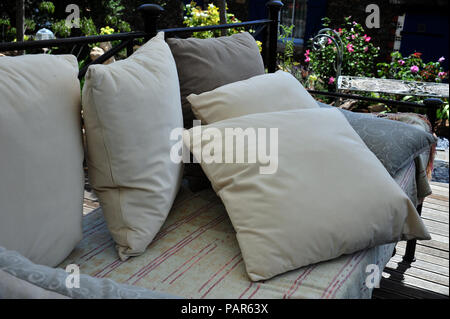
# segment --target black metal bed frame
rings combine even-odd
[[[164,10],[161,6],[154,4],[144,4],[137,8],[144,18],[144,31],[130,32],[106,35],[86,36],[47,40],[19,42],[0,43],[0,52],[8,51],[68,46],[84,45],[93,43],[115,41],[120,39],[121,43],[115,46],[93,61],[82,67],[79,71],[78,79],[82,79],[87,71],[88,67],[93,64],[101,64],[120,52],[121,50],[126,49],[127,57],[133,53],[134,40],[141,38],[148,40],[153,37],[160,31],[165,32],[165,37],[186,37],[195,32],[241,28],[247,29],[251,27],[257,27],[253,33],[253,37],[262,36],[262,56],[269,73],[275,72],[277,68],[277,52],[278,32],[280,12],[283,6],[281,1],[273,0],[266,4],[268,11],[268,18],[239,23],[208,26],[162,29],[158,29],[158,18]],[[433,126],[436,116],[436,109],[442,105],[442,100],[433,98],[425,99],[424,104],[383,99],[350,94],[309,90],[311,94],[325,96],[383,103],[387,105],[413,109],[424,108]],[[407,244],[404,261],[409,262],[414,261],[416,241],[411,239]],[[417,208],[420,215],[422,208],[421,204]]]

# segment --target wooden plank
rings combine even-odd
[[[419,243],[423,246],[429,247],[430,248],[442,250],[444,251],[448,251],[449,249],[449,245],[448,243],[444,243],[434,240],[430,240],[426,241],[422,241]],[[434,234],[430,234],[433,236],[434,236]]]
[[[420,269],[445,276],[449,277],[449,270],[448,266],[442,266],[431,263],[417,259],[417,260],[412,263],[409,264],[411,267]],[[403,260],[403,256],[396,254],[396,255],[392,257],[390,261],[398,263],[404,263]]]
[[[420,252],[425,254],[431,256],[442,258],[447,260],[447,264],[448,262],[449,256],[449,252],[436,249],[421,245],[421,241],[418,241],[417,244],[416,248],[416,252]],[[398,248],[403,248],[406,246],[406,242],[399,242],[397,245]]]
[[[387,278],[382,278],[379,289],[382,289],[387,291],[391,291],[403,294],[413,298],[428,299],[448,299],[448,295],[441,294],[431,291],[422,289],[418,287],[411,286],[407,284],[400,282],[395,281]]]
[[[423,219],[423,222],[427,228],[430,233],[432,233],[443,236],[448,236],[448,224],[443,223],[427,219]]]
[[[391,259],[386,266],[389,270],[395,271],[401,275],[406,275],[431,282],[449,287],[449,277],[444,275],[439,274],[411,266],[402,262],[396,262]]]
[[[430,203],[435,204],[446,207],[449,207],[449,203],[448,200],[441,200],[432,198],[429,196],[425,199],[425,203]]]
[[[424,202],[423,207],[423,209],[429,209],[436,210],[448,215],[449,213],[449,206],[440,205],[433,203],[428,202]]]
[[[448,200],[449,192],[448,188],[444,188],[435,186],[433,187],[432,188],[432,194],[441,195],[447,198]]]
[[[449,184],[447,183],[443,183],[439,182],[431,181],[430,184],[433,188],[433,186],[437,186],[445,188],[449,189],[447,188],[449,188]]]
[[[441,243],[445,243],[448,244],[449,242],[449,237],[445,236],[443,236],[435,234],[431,234],[432,240],[432,241],[436,241]]]
[[[432,291],[439,294],[445,295],[449,296],[449,288],[450,287],[434,283],[421,279],[404,274],[401,274],[389,268],[385,268],[382,275],[384,278],[388,278],[407,285],[423,289]]]
[[[448,267],[449,263],[449,260],[444,258],[427,254],[420,251],[416,251],[415,255],[416,259],[424,261],[442,266],[447,267]],[[405,245],[401,245],[397,244],[396,248],[399,255],[404,256],[405,252]]]
[[[448,194],[446,195],[434,194],[432,194],[427,197],[443,201],[448,201]]]
[[[430,209],[426,207],[423,207],[421,217],[422,215],[422,218],[440,222],[448,225],[449,223],[449,215],[448,213],[437,210]]]
[[[373,289],[372,295],[372,299],[414,299],[414,297],[406,294],[403,294],[397,291],[391,290],[387,288],[382,283],[386,280],[383,278],[380,284],[380,288],[377,288]]]

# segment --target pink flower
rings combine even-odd
[[[308,62],[306,63],[310,62],[310,56],[309,58],[310,51],[311,50],[307,49],[305,55],[304,53],[305,58],[305,62]]]
[[[351,35],[351,38],[354,39],[356,38],[356,35],[352,34],[354,35]]]
[[[342,33],[343,31],[342,27],[341,29],[340,27],[338,30],[339,33]]]
[[[405,61],[400,59],[399,61],[398,59],[398,62],[402,67],[405,63]]]
[[[331,44],[332,42],[331,38],[328,38],[328,44]]]
[[[370,49],[367,47],[368,46],[364,47],[364,52],[366,52]]]
[[[347,43],[347,49],[349,53],[354,52],[354,50],[353,45],[349,43],[348,45]]]
[[[366,35],[365,33],[363,37],[366,42],[370,42],[371,38],[371,37]]]
[[[334,77],[330,77],[328,83],[329,84],[331,85],[332,84],[335,82],[335,78]]]
[[[445,77],[447,73],[445,72],[439,72],[438,75],[438,77],[442,79],[445,78]]]
[[[443,57],[439,58],[438,62],[443,63],[441,62],[445,61],[445,58],[442,56]]]
[[[411,65],[410,71],[413,73],[417,73],[419,71],[419,67],[415,65],[413,65],[412,67]]]

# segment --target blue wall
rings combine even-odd
[[[423,53],[422,57],[425,62],[436,61],[443,55],[447,60],[443,63],[445,69],[448,70],[449,48],[449,27],[448,16],[445,15],[433,14],[407,13],[406,15],[401,44],[400,52],[405,56],[417,51]]]

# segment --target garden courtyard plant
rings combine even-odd
[[[291,73],[299,79],[306,88],[325,91],[336,91],[336,75],[335,62],[337,58],[337,49],[332,39],[338,34],[342,42],[343,58],[341,75],[350,76],[373,77],[412,81],[435,82],[444,82],[448,80],[448,73],[441,66],[446,57],[442,57],[437,61],[425,63],[422,59],[420,52],[416,52],[406,57],[402,56],[400,52],[394,51],[391,55],[392,61],[374,64],[380,54],[380,48],[374,45],[370,36],[368,36],[362,25],[346,16],[344,25],[326,33],[330,38],[326,38],[323,47],[317,50],[307,49],[302,58],[302,66],[294,57],[293,42],[291,36],[293,27],[282,26],[279,38],[284,45],[285,49],[283,53],[279,55],[279,68]],[[380,98],[395,99],[422,103],[424,98],[411,96],[401,96],[360,92],[359,94]],[[449,117],[449,110],[448,99],[444,99],[444,106],[436,112],[438,120],[445,122]],[[357,102],[354,107],[373,109],[372,105],[367,102]],[[323,28],[330,28],[331,22],[329,18],[323,18]],[[377,105],[376,109],[390,111],[387,106]],[[323,98],[324,102],[333,103],[331,98]]]
[[[369,77],[374,76],[375,60],[379,54],[380,48],[373,45],[371,37],[366,34],[364,29],[361,24],[351,20],[351,17],[346,17],[344,26],[334,30],[341,37],[343,48],[343,55],[342,74],[352,76],[362,76]],[[328,39],[324,47],[320,50],[306,50],[304,62],[308,65],[312,78],[307,79],[313,87],[333,91],[335,87],[336,73],[334,66],[337,56],[337,50],[332,40]],[[324,17],[323,22],[323,28],[330,28],[330,19]],[[327,34],[334,39],[336,37],[332,31]]]

